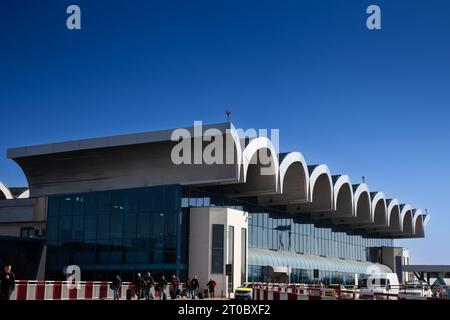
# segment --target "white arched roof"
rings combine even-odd
[[[307,199],[309,191],[309,175],[306,162],[303,156],[300,152],[289,152],[291,153],[284,154],[279,168],[279,189],[282,194],[284,190],[284,181],[287,174],[290,168],[295,165],[300,165],[300,167],[304,176],[304,181],[298,181],[298,183],[303,185],[305,192],[304,198]]]
[[[396,226],[391,224],[391,218],[396,219],[398,224],[397,227],[398,230],[402,230],[402,221],[400,215],[400,205],[398,199],[394,198],[395,199],[388,199],[387,202],[388,222],[388,226],[391,228],[395,228]],[[392,214],[396,215],[396,217],[393,217]]]
[[[346,199],[350,202],[351,211],[349,212],[350,216],[354,216],[355,211],[354,208],[353,190],[352,185],[350,179],[347,175],[338,175],[332,177],[334,182],[333,191],[333,195],[334,199],[333,204],[333,209],[336,210],[339,208],[338,203],[340,192],[344,192],[344,186],[347,186],[349,191],[349,199]]]
[[[414,231],[415,227],[413,221],[413,214],[412,207],[408,204],[402,204],[404,205],[400,205],[401,211],[400,215],[402,228],[402,232],[404,233],[408,232],[404,229],[405,223],[408,223],[408,218],[411,225],[411,229],[412,227],[411,233],[414,234],[415,230]]]
[[[371,203],[371,212],[372,218],[374,222],[376,225],[387,226],[389,225],[388,214],[386,200],[383,192],[372,192],[371,195],[372,200]],[[382,217],[383,223],[377,223],[377,215],[382,215]]]
[[[329,183],[328,185],[329,191],[330,198],[328,199],[330,207],[328,208],[318,208],[316,209],[332,210],[333,208],[334,197],[333,194],[333,185],[331,175],[329,169],[327,165],[322,164],[320,165],[316,165],[308,166],[308,170],[310,178],[309,197],[310,202],[314,203],[315,199],[314,198],[314,193],[316,185],[319,180],[319,178],[325,176]]]
[[[277,153],[272,143],[268,138],[264,137],[257,137],[259,138],[252,139],[249,143],[245,148],[242,154],[243,171],[244,181],[247,181],[247,176],[248,168],[252,160],[259,150],[267,149],[270,151],[271,163],[273,164],[274,168],[271,170],[276,177],[277,182],[278,180],[279,166],[279,162],[277,157]]]
[[[9,187],[8,189],[5,184],[0,181],[0,193],[2,193],[5,199],[13,199],[13,196],[10,190],[9,191]]]
[[[367,210],[369,221],[365,221],[368,222],[373,222],[373,218],[371,210],[371,201],[370,194],[368,186],[364,183],[362,183],[357,185],[353,185],[354,197],[354,201],[355,217],[360,220],[365,218],[367,217],[363,217],[361,212],[360,211],[364,209]],[[361,208],[358,206],[359,202],[362,198],[365,194],[366,195],[368,200],[368,207],[366,208]]]
[[[418,210],[413,210],[413,224],[415,228],[414,233],[415,237],[425,237],[425,228],[430,218],[429,219],[429,214],[425,213],[427,212],[420,209],[416,209]]]
[[[259,137],[251,140],[244,150],[242,154],[243,174],[244,182],[247,182],[248,178],[247,175],[250,164],[257,164],[262,166],[259,175],[270,175],[274,176],[274,190],[276,191],[278,188],[279,166],[279,162],[275,148],[269,138],[263,137]],[[266,167],[266,164],[255,163],[251,163],[253,159],[257,160],[257,155],[259,151],[266,149],[270,151],[270,167]]]

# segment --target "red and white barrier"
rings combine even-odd
[[[69,282],[65,281],[22,280],[16,280],[16,287],[11,296],[11,300],[106,300],[114,298],[114,292],[110,287],[111,282],[103,281],[80,281],[77,287],[70,289]],[[126,292],[129,288],[132,292],[132,297],[135,297],[135,289],[133,283],[123,281],[120,294],[120,299],[126,299]],[[160,292],[155,292],[154,287],[151,290],[153,298],[160,299]],[[170,286],[168,285],[165,290],[167,298],[170,299]]]
[[[113,291],[110,287],[110,282],[104,281],[99,282],[89,281],[80,281],[78,287],[70,288],[68,282],[64,281],[52,281],[18,280],[16,282],[16,287],[11,296],[11,300],[94,300],[113,299]],[[134,284],[127,282],[123,282],[121,289],[121,299],[126,299],[126,290],[131,289],[134,296]]]
[[[253,296],[255,300],[322,300],[337,300],[337,297],[333,289],[318,288],[294,287],[267,285],[255,285],[253,289]]]

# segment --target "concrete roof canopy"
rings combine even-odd
[[[327,165],[322,164],[320,165],[316,165],[308,166],[308,169],[310,177],[310,185],[309,190],[310,200],[311,204],[309,208],[310,212],[318,211],[319,212],[328,212],[333,210],[333,185],[331,175],[329,169]]]
[[[278,155],[272,142],[267,137],[259,137],[251,140],[242,152],[242,167],[243,183],[238,185],[233,186],[234,192],[240,196],[254,196],[258,194],[269,194],[276,193],[278,190],[279,164]]]
[[[308,166],[301,152],[278,153],[271,140],[265,137],[248,138],[253,135],[237,129],[231,123],[210,124],[202,127],[203,138],[202,145],[211,148],[216,137],[227,135],[227,145],[224,150],[233,150],[234,163],[197,164],[177,164],[172,161],[171,153],[179,141],[173,140],[174,129],[98,138],[69,141],[9,149],[8,158],[13,159],[23,170],[29,184],[29,190],[13,191],[0,182],[0,199],[36,197],[74,192],[110,190],[116,188],[130,188],[166,184],[190,185],[200,187],[219,186],[226,197],[256,197],[258,203],[283,209],[290,213],[306,214],[313,218],[367,232],[389,237],[422,237],[431,215],[419,210],[413,211],[410,205],[400,205],[397,199],[387,199],[382,192],[370,193],[367,184],[352,185],[348,175],[331,176],[329,168],[325,164]],[[195,127],[184,128],[190,136],[197,137]]]
[[[420,209],[417,209],[413,210],[413,216],[414,232],[414,236],[417,237],[422,238],[425,236],[424,225],[424,217],[425,213]]]
[[[388,208],[387,206],[388,215],[388,219],[389,225],[388,223],[389,230],[401,231],[402,229],[401,219],[400,214],[400,208],[399,201],[396,199],[389,199],[387,200]]]
[[[413,223],[413,216],[412,207],[408,204],[402,204],[401,206],[400,204],[401,211],[400,215],[402,223],[402,231],[404,235],[413,236],[415,232],[414,230],[415,226]]]
[[[262,204],[273,205],[277,204],[284,205],[294,203],[305,203],[308,201],[309,183],[309,175],[306,162],[303,156],[300,152],[292,152],[286,153],[279,154],[279,159],[280,163],[279,170],[279,182],[278,191],[276,194],[266,195],[258,195],[258,202]]]
[[[372,201],[371,206],[373,221],[374,221],[373,225],[376,226],[381,226],[386,227],[389,225],[388,214],[387,206],[385,197],[383,193],[381,192],[371,192],[371,197]]]
[[[332,177],[334,184],[333,188],[334,190],[334,208],[335,212],[332,214],[338,217],[354,217],[355,212],[354,207],[353,192],[352,185],[350,179],[347,175],[336,175]]]
[[[287,195],[291,193],[295,193],[295,197],[306,200],[308,199],[309,187],[309,174],[306,162],[303,155],[299,152],[291,152],[289,153],[280,154],[280,158],[281,162],[280,167],[279,183],[280,183],[279,189],[281,193],[283,193]]]
[[[373,219],[371,207],[371,201],[368,186],[364,183],[359,184],[353,185],[354,195],[354,204],[356,220],[359,223],[372,223]]]

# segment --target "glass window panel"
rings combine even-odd
[[[110,227],[110,237],[113,238],[122,238],[122,231],[123,223],[122,225],[123,215],[113,214],[112,216],[111,214]]]
[[[72,202],[73,196],[63,196],[60,202],[60,215],[69,216],[67,215],[72,215]]]
[[[97,215],[98,213],[99,208],[98,194],[94,193],[95,194],[89,194],[85,196],[85,215]]]
[[[150,214],[140,214],[138,215],[137,228],[137,237],[140,238],[148,238],[150,235]]]
[[[49,197],[48,203],[48,207],[47,211],[48,213],[48,217],[55,216],[59,216],[60,214],[60,201],[61,199],[62,198],[53,196],[54,197]]]
[[[73,196],[73,215],[82,215],[84,214],[85,204],[85,197],[82,195],[77,195]]]
[[[110,214],[111,212],[111,193],[109,192],[101,192],[97,194],[98,200],[98,213],[101,214]]]
[[[47,240],[49,241],[53,241],[58,239],[58,232],[59,228],[58,226],[59,222],[59,218],[56,216],[49,216],[47,220]]]
[[[72,217],[68,216],[64,216],[59,219],[59,239],[62,240],[70,240],[71,238],[72,233],[71,232],[71,221]]]
[[[110,225],[110,216],[108,215],[102,215],[98,216],[98,223],[97,232],[98,230],[97,237],[99,239],[108,239],[110,236],[110,231],[109,233]]]
[[[124,219],[124,238],[136,238],[137,234],[137,214],[128,214]]]
[[[79,240],[84,239],[84,216],[74,216],[72,222],[72,239],[75,240]]]
[[[97,235],[96,233],[97,225],[97,217],[95,216],[86,216],[85,218],[84,231],[85,239],[88,240],[92,239],[96,239]]]

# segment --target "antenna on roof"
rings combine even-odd
[[[232,110],[227,109],[226,108],[225,113],[227,117],[227,121],[229,124],[230,120],[230,116],[232,112],[230,111]]]
[[[365,183],[365,176],[362,176],[362,183]]]

